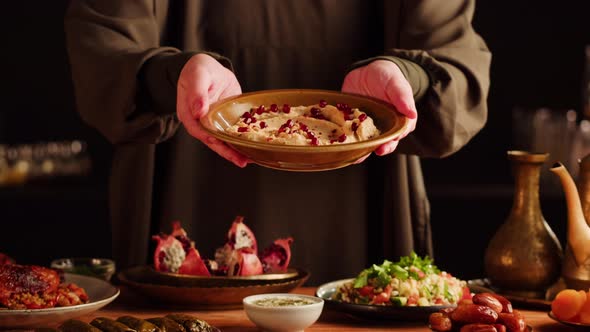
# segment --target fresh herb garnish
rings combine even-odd
[[[429,256],[422,257],[418,256],[414,251],[408,256],[402,256],[397,264],[385,259],[381,265],[372,264],[372,266],[362,271],[355,279],[353,283],[353,288],[360,288],[368,285],[370,280],[373,287],[386,287],[391,281],[393,277],[404,281],[410,278],[417,280],[423,279],[427,274],[437,274],[441,271],[433,264],[433,260]]]

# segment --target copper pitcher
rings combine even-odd
[[[580,179],[579,183],[580,195],[574,181],[565,167],[560,163],[555,163],[550,170],[560,178],[566,198],[568,212],[567,227],[567,242],[561,274],[568,288],[588,290],[590,286],[590,225],[586,222],[590,221],[590,155],[589,155],[580,160]]]
[[[543,298],[547,288],[559,278],[563,254],[560,243],[543,216],[541,209],[539,195],[539,183],[541,168],[549,155],[545,153],[533,153],[522,151],[508,151],[508,157],[512,162],[515,185],[513,204],[509,215],[491,239],[485,252],[484,265],[486,274],[494,287],[500,289],[502,293],[520,297],[537,298]]]

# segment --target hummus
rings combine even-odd
[[[352,108],[345,104],[328,105],[325,101],[321,101],[317,105],[292,107],[286,104],[282,106],[274,104],[269,107],[262,105],[243,114],[236,123],[225,130],[228,134],[255,141],[287,145],[309,145],[314,146],[351,143],[367,140],[380,134],[371,117],[357,108]]]

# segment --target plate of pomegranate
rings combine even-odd
[[[53,269],[35,265],[18,265],[11,259],[0,259],[0,327],[6,328],[24,328],[56,325],[65,320],[88,314],[97,310],[114,300],[119,294],[119,290],[106,281],[92,277],[66,273],[61,273]],[[0,255],[1,258],[6,256]]]
[[[169,234],[161,233],[151,237],[157,244],[153,257],[153,264],[148,266],[140,266],[121,271],[118,276],[120,281],[141,293],[170,304],[198,306],[209,308],[239,307],[244,296],[273,292],[287,292],[304,283],[310,275],[305,269],[290,267],[292,237],[278,238],[260,251],[253,231],[244,222],[244,217],[238,215],[232,223],[227,233],[225,245],[219,247],[209,259],[201,255],[194,241],[190,239],[187,233],[178,221],[172,222],[172,230]]]
[[[317,296],[325,300],[328,307],[355,315],[376,318],[398,320],[426,320],[430,314],[445,308],[454,308],[461,299],[470,299],[472,294],[465,281],[456,278],[449,273],[442,271],[436,267],[428,256],[422,257],[413,252],[408,256],[403,256],[396,262],[386,260],[380,265],[374,264],[360,272],[355,278],[346,279],[330,282],[319,287],[316,292]]]

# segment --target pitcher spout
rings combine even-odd
[[[557,175],[561,182],[565,195],[567,206],[568,215],[567,238],[569,248],[573,255],[575,261],[578,266],[583,265],[586,260],[590,257],[590,228],[586,222],[577,188],[575,183],[567,169],[561,163],[557,162],[549,170]]]

